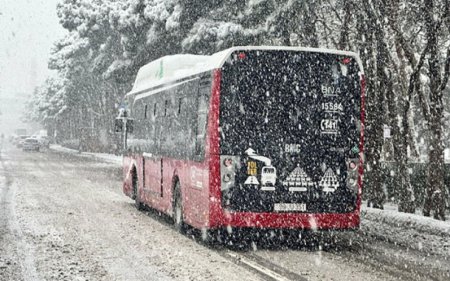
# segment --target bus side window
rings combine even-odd
[[[148,117],[148,106],[149,105],[145,104],[144,109],[144,119],[147,119]]]
[[[197,107],[196,137],[195,154],[198,158],[202,158],[204,154],[205,148],[205,140],[207,123],[208,109],[208,100],[210,88],[208,84],[208,86],[203,86],[199,89]]]
[[[185,98],[183,97],[184,98],[179,98],[178,101],[178,105],[177,116],[180,116],[182,111],[182,107],[184,109]]]
[[[183,123],[185,135],[185,143],[186,157],[189,159],[194,160],[196,153],[196,149],[197,119],[197,97],[198,87],[195,83],[188,83],[184,89],[185,93],[185,105],[182,109],[182,116],[181,118]]]
[[[165,93],[163,92],[164,93],[159,93],[154,96],[155,101],[154,108],[154,118],[153,116],[154,122],[153,120],[154,126],[154,144],[153,148],[156,153],[154,154],[157,155],[162,155],[161,152],[162,147],[161,144],[163,140],[164,120],[163,114],[164,112],[163,105],[164,107],[164,102],[163,97]]]
[[[134,118],[134,128],[133,132],[128,132],[127,138],[128,144],[128,149],[132,151],[140,151],[141,149],[140,145],[136,142],[134,140],[143,138],[145,128],[142,123],[143,123],[143,108],[144,106],[141,100],[135,100],[132,104],[130,111],[133,113],[129,115],[131,116],[130,117]]]
[[[169,107],[168,109],[170,102],[169,104],[169,100],[165,100],[164,113],[165,118],[167,115],[168,117],[168,113]]]

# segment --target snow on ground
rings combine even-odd
[[[371,221],[382,223],[388,225],[392,227],[397,227],[411,229],[427,234],[440,235],[446,237],[450,237],[450,221],[442,221],[436,220],[432,218],[423,216],[420,214],[411,214],[398,212],[397,210],[391,210],[387,209],[383,210],[363,207],[362,210],[364,218]]]
[[[369,208],[363,204],[361,213],[362,217],[361,224],[361,232],[365,235],[369,236],[413,249],[443,256],[450,257],[450,221],[439,221],[432,218],[422,216],[421,214],[410,214],[398,212],[396,206],[392,204],[386,204],[384,210]],[[57,145],[51,145],[50,149],[60,152],[75,154],[84,157],[92,158],[114,164],[120,167],[122,164],[122,156],[99,153],[78,152],[77,150],[70,149]]]
[[[120,189],[120,179],[112,173],[110,167],[98,168],[100,161],[75,157],[79,154],[42,153],[24,152],[14,149],[7,154],[3,154],[0,163],[0,281],[15,280],[19,281],[106,280],[175,280],[264,280],[255,273],[240,266],[216,252],[211,251],[188,237],[182,236],[156,215],[138,211],[127,197],[123,195]],[[116,165],[113,170],[120,170]]]
[[[439,221],[429,217],[425,217],[420,214],[410,214],[398,212],[396,209],[389,208],[388,204],[388,209],[382,210],[371,208],[363,207],[361,214],[361,233],[366,236],[374,237],[380,240],[386,241],[392,244],[423,252],[429,255],[437,255],[450,260],[450,221]]]
[[[76,154],[80,156],[81,157],[93,158],[95,159],[104,161],[108,163],[115,164],[116,164],[121,167],[122,165],[122,156],[117,156],[112,154],[100,153],[80,152],[77,150],[72,149],[68,148],[58,145],[50,145],[50,149],[56,151],[65,153]]]

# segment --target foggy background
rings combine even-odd
[[[1,133],[10,134],[17,128],[27,128],[30,134],[38,128],[20,121],[25,102],[32,93],[33,89],[44,81],[46,77],[53,74],[47,69],[47,63],[50,51],[54,42],[64,34],[64,30],[58,23],[56,12],[56,5],[59,0],[0,0],[0,24],[1,30],[0,39],[0,119]]]

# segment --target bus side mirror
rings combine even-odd
[[[123,131],[123,119],[121,118],[117,118],[115,119],[114,130],[117,134],[118,133]]]

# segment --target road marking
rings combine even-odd
[[[289,281],[292,279],[289,279],[279,274],[272,270],[260,265],[256,262],[253,261],[238,254],[229,252],[228,253],[224,253],[229,256],[235,260],[242,263],[267,276],[277,281]]]

